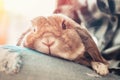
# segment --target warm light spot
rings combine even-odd
[[[0,0],[0,44],[5,44],[6,42],[7,35],[8,21],[9,20],[7,16],[6,12],[4,8],[4,5],[3,0]]]
[[[4,0],[5,4],[5,6],[6,10],[16,13],[22,14],[31,18],[33,17],[42,15],[43,16],[50,15],[54,9],[55,7],[55,0]]]

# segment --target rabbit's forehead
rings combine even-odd
[[[51,16],[46,19],[48,20],[47,23],[48,24],[56,26],[60,26],[62,23],[64,19],[59,16]]]
[[[41,16],[34,19],[33,21],[33,25],[42,26],[48,25],[51,26],[49,25],[54,26],[62,26],[60,25],[64,22],[63,21],[67,22],[71,21],[69,19],[62,15],[56,15],[58,14],[54,15],[53,15],[45,17]]]

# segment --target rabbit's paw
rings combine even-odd
[[[109,66],[100,62],[92,62],[92,68],[99,74],[103,76],[108,74],[109,72],[108,67]]]

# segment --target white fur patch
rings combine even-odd
[[[100,62],[92,62],[91,65],[92,63],[92,67],[98,74],[103,75],[105,75],[109,73],[108,67],[109,66]]]

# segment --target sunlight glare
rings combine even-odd
[[[5,5],[5,9],[11,12],[16,13],[22,14],[29,17],[33,17],[41,15],[43,16],[46,15],[44,16],[49,15],[50,15],[54,9],[55,7],[55,0],[4,0]]]

